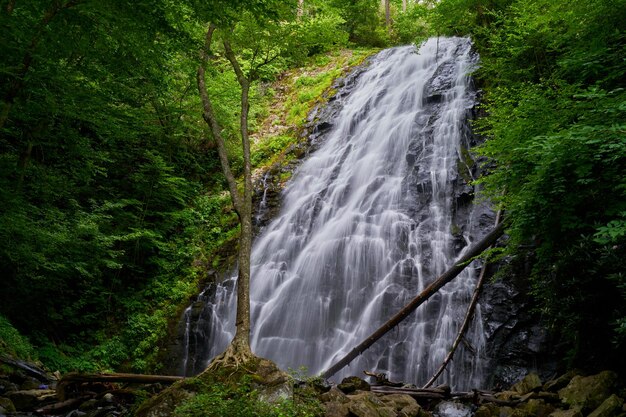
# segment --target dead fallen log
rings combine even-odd
[[[26,362],[13,359],[5,355],[0,355],[0,363],[19,369],[28,375],[42,382],[49,383],[52,379],[44,370],[31,363],[26,363]]]
[[[464,336],[468,329],[474,316],[474,313],[485,279],[488,260],[485,260],[481,271],[469,306],[468,307],[463,323],[459,330],[456,338],[448,354],[436,372],[431,378],[422,388],[429,388],[443,372],[453,357],[455,352],[462,340],[464,340]],[[500,223],[501,211],[498,211],[495,222],[496,226]]]
[[[83,397],[74,398],[48,405],[40,408],[36,410],[36,413],[45,415],[56,414],[60,412],[68,411],[75,408],[79,405],[91,397],[87,396],[81,396]]]
[[[59,399],[63,400],[67,399],[68,387],[84,384],[107,383],[127,383],[148,384],[161,383],[170,384],[185,378],[178,376],[154,375],[139,374],[117,373],[96,374],[88,373],[68,373],[61,378],[57,385],[57,395]]]
[[[389,380],[386,374],[382,373],[376,373],[368,371],[363,371],[364,373],[365,374],[376,379],[376,383],[377,385],[381,385],[395,387],[401,387],[405,384],[401,382],[395,382],[389,381]]]
[[[503,234],[504,226],[500,223],[486,236],[480,241],[469,249],[458,261],[443,274],[434,281],[410,302],[390,319],[363,341],[321,374],[322,378],[327,379],[349,364],[354,359],[407,317],[440,289],[455,278],[470,262],[474,258],[479,255],[497,241],[498,238]]]
[[[450,397],[440,390],[432,389],[423,390],[421,389],[415,389],[395,387],[383,386],[378,386],[374,385],[370,387],[371,392],[385,394],[405,394],[410,396],[416,399],[429,400],[442,400]]]

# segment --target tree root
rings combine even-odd
[[[229,369],[233,369],[233,374],[241,368],[247,371],[251,372],[251,370],[246,368],[245,365],[258,358],[248,349],[239,349],[232,342],[224,352],[213,359],[207,368],[207,372],[217,372],[218,370]]]

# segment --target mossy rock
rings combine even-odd
[[[223,366],[216,369],[208,369],[196,377],[180,381],[143,403],[134,414],[139,417],[164,417],[174,415],[176,408],[187,401],[192,400],[196,395],[210,393],[215,387],[235,393],[240,392],[242,387],[247,386],[258,392],[260,400],[267,402],[277,402],[293,394],[293,386],[288,375],[282,371],[272,362],[266,359],[255,357],[250,360],[235,367]]]
[[[619,415],[622,411],[622,407],[625,401],[616,395],[614,394],[608,398],[587,417],[615,417]]]
[[[13,403],[9,398],[1,397],[0,398],[0,410],[4,410],[4,412],[8,413],[12,413],[16,411],[16,409]]]
[[[540,377],[535,373],[531,373],[526,375],[523,379],[515,384],[511,387],[511,391],[513,391],[523,395],[540,389],[542,387],[542,383]]]
[[[556,410],[549,415],[549,417],[583,417],[580,407],[575,407],[570,409],[564,410],[560,409]]]
[[[595,409],[601,405],[611,394],[617,381],[617,376],[614,372],[608,371],[604,371],[598,374],[586,377],[578,376],[573,377],[569,384],[564,388],[559,391],[559,396],[563,402],[573,407],[581,407],[583,411],[590,411]]]

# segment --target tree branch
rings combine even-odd
[[[354,359],[406,318],[422,304],[440,289],[455,278],[461,271],[467,267],[473,258],[479,255],[494,243],[503,233],[504,227],[501,222],[487,235],[480,241],[473,246],[457,261],[445,272],[429,285],[411,301],[397,313],[363,341],[321,374],[322,378],[327,379],[349,364]]]
[[[207,92],[206,83],[205,79],[206,75],[205,67],[209,57],[213,34],[216,28],[214,24],[210,24],[205,37],[205,44],[201,51],[201,62],[197,70],[197,84],[203,107],[203,117],[205,121],[210,128],[214,139],[217,145],[218,153],[223,172],[226,178],[235,210],[241,217],[243,206],[242,197],[237,188],[237,184],[229,163],[226,149],[224,139],[221,134],[221,127],[214,112],[212,104]]]
[[[484,284],[488,260],[486,259],[479,276],[477,284],[463,322],[457,334],[457,336],[452,346],[450,351],[435,374],[431,378],[421,389],[426,389],[430,387],[443,372],[453,357],[456,350],[463,339],[464,335],[467,331],[474,315],[474,312],[477,305],[481,290]],[[500,223],[501,211],[498,211],[496,218],[496,226]]]
[[[244,167],[244,191],[243,202],[246,206],[244,209],[245,212],[251,213],[251,197],[252,189],[251,172],[250,145],[248,129],[249,99],[250,79],[246,77],[241,68],[233,51],[229,41],[224,38],[223,43],[226,56],[234,70],[242,90],[241,97],[240,131],[241,135],[243,153]]]

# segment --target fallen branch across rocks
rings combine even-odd
[[[161,383],[170,384],[185,378],[178,376],[154,375],[138,374],[116,373],[97,374],[85,373],[68,373],[61,378],[57,385],[57,396],[62,401],[68,399],[68,387],[83,384],[110,383],[129,383],[148,384]]]

